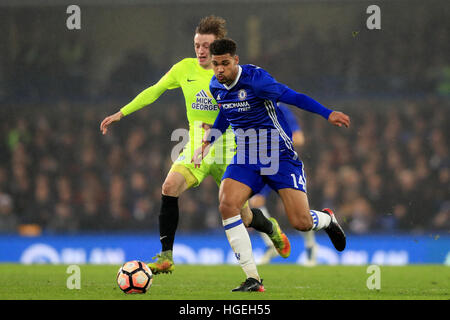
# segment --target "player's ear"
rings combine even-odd
[[[235,55],[234,58],[236,64],[239,64],[239,56],[237,55]]]

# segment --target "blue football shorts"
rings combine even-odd
[[[252,189],[253,194],[257,194],[267,185],[275,191],[286,188],[291,188],[302,191],[306,193],[306,178],[303,167],[303,161],[291,159],[280,159],[278,170],[275,174],[269,175],[261,174],[261,169],[270,165],[254,164],[238,164],[232,161],[228,166],[221,180],[228,178],[241,182]]]

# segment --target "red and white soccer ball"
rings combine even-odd
[[[146,293],[152,285],[153,277],[152,273],[149,267],[144,263],[140,261],[135,260],[124,263],[119,270],[117,274],[117,282],[119,286],[122,291],[128,294],[133,293]]]

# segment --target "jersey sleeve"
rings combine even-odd
[[[174,89],[180,87],[180,84],[177,76],[179,72],[180,67],[180,63],[173,66],[157,83],[151,86],[144,90],[140,93],[129,103],[119,110],[126,116],[152,103],[160,97],[166,90],[170,89]]]
[[[318,102],[304,94],[299,93],[291,89],[287,88],[283,94],[280,98],[280,101],[292,105],[297,106],[297,107],[310,112],[316,113],[327,119],[332,112],[333,111],[322,105]]]
[[[279,97],[289,88],[287,86],[278,82],[266,71],[260,68],[255,69],[252,79],[253,87],[256,94],[259,98],[265,99],[273,101],[278,101]]]

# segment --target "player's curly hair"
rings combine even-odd
[[[195,33],[202,34],[213,34],[215,35],[217,39],[221,39],[225,37],[227,33],[226,26],[226,20],[220,17],[212,15],[211,15],[201,19],[195,30]]]
[[[210,47],[209,47],[211,55],[224,55],[228,53],[232,56],[236,55],[237,46],[236,42],[233,40],[228,38],[224,38],[222,39],[218,39],[211,43]]]

